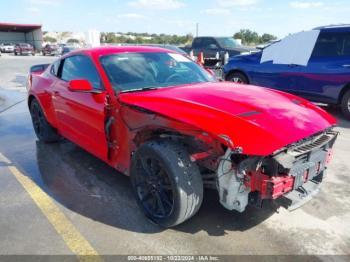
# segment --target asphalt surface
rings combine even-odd
[[[43,144],[38,142],[33,131],[25,99],[25,77],[30,65],[53,61],[54,58],[38,57],[20,57],[2,56],[0,60],[0,216],[0,255],[43,254],[48,255],[73,254],[66,238],[58,231],[54,221],[50,220],[50,216],[30,194],[30,187],[26,188],[13,173],[14,167],[45,194],[81,235],[100,255],[120,254],[124,255],[153,254],[173,255],[178,254],[247,255],[291,255],[306,254],[317,255],[320,260],[330,260],[320,255],[350,255],[350,121],[345,121],[335,109],[329,111],[338,118],[340,136],[335,146],[335,154],[320,192],[314,199],[292,213],[271,203],[263,209],[249,208],[243,213],[231,212],[220,206],[216,192],[207,191],[201,208],[197,215],[185,223],[174,228],[164,230],[150,223],[139,210],[133,197],[128,177],[123,176],[83,150],[67,141],[56,144]],[[343,257],[334,257],[340,259],[347,260]]]

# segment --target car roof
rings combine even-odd
[[[167,49],[158,47],[144,46],[120,46],[116,47],[112,46],[108,46],[106,47],[100,47],[84,49],[80,49],[70,52],[69,55],[78,54],[84,53],[89,55],[99,57],[97,56],[102,56],[120,53],[131,52],[165,52],[169,53],[174,51]]]
[[[350,24],[341,24],[337,25],[329,25],[317,27],[312,30],[317,30],[331,32],[343,32],[350,31]]]

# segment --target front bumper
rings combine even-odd
[[[325,169],[319,176],[320,181],[317,179],[308,181],[298,188],[286,194],[285,194],[278,200],[281,205],[290,211],[292,211],[300,207],[305,204],[309,201],[319,192],[322,180],[326,173]]]
[[[275,174],[265,174],[263,170],[250,173],[249,184],[252,192],[259,192],[258,202],[264,199],[276,199],[282,196],[290,200],[289,210],[294,209],[309,200],[318,192],[320,184],[326,173],[327,166],[330,161],[333,154],[333,146],[339,132],[330,130],[309,139],[290,146],[285,152],[281,152],[269,159],[269,164],[276,165]]]
[[[28,55],[34,54],[34,50],[25,50],[21,49],[23,50],[15,50],[15,51],[17,54]]]
[[[218,189],[220,197],[220,202],[228,209],[243,212],[248,204],[262,206],[263,200],[270,199],[274,200],[283,196],[290,201],[289,209],[294,209],[304,203],[317,193],[320,184],[326,172],[327,167],[332,155],[332,148],[337,137],[338,133],[331,130],[326,131],[298,142],[283,149],[269,157],[248,157],[236,165],[233,160],[235,155],[232,151],[228,150],[219,165],[218,174]]]

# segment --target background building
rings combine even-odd
[[[24,24],[4,23],[0,23],[0,43],[28,43],[34,46],[35,49],[40,50],[42,49],[43,36],[42,31],[42,26],[37,24]]]

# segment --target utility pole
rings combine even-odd
[[[199,33],[199,23],[196,23],[196,37],[198,37]]]

